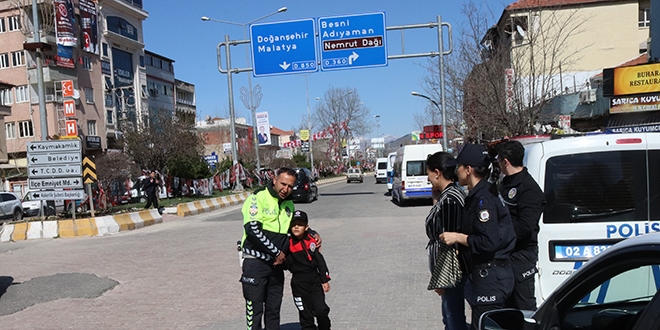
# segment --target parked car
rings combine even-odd
[[[63,200],[48,201],[32,200],[30,199],[30,195],[29,193],[24,196],[22,201],[23,215],[26,217],[33,217],[41,215],[40,208],[44,207],[43,208],[43,214],[47,216],[65,213],[65,204]]]
[[[660,329],[660,290],[660,233],[653,233],[626,239],[609,247],[608,242],[587,241],[570,249],[571,253],[585,254],[587,249],[589,254],[597,254],[594,258],[589,260],[560,285],[539,307],[536,311],[521,311],[513,309],[503,309],[486,312],[475,322],[479,322],[479,329],[539,330],[550,329],[580,329],[603,330],[615,329],[632,330]],[[564,259],[562,251],[557,251],[555,257]]]
[[[363,175],[360,169],[356,168],[350,168],[347,173],[346,177],[347,181],[347,183],[349,183],[353,181],[358,181],[359,183],[363,183]]]
[[[312,177],[312,174],[310,170],[306,168],[294,168],[297,174],[297,178],[291,195],[294,202],[305,202],[310,203],[313,201],[318,199],[318,188],[316,184],[317,179]]]
[[[0,218],[7,220],[7,219],[16,221],[23,219],[23,210],[21,202],[17,195],[11,192],[0,192]]]

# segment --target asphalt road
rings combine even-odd
[[[239,279],[241,271],[238,265],[236,242],[242,236],[242,222],[239,205],[226,209],[186,218],[167,215],[162,224],[106,237],[40,240],[0,244],[0,324],[5,329],[245,329],[244,306]],[[320,187],[320,199],[310,204],[296,204],[297,208],[306,211],[310,217],[310,226],[322,234],[323,252],[331,273],[331,290],[326,296],[334,329],[418,329],[441,328],[440,298],[426,289],[429,277],[425,247],[424,220],[431,203],[418,203],[405,207],[399,207],[391,202],[384,184],[375,184],[373,176],[367,176],[364,183],[336,183]],[[291,298],[287,280],[282,310],[282,330],[299,329],[297,311]]]

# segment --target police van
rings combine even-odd
[[[660,231],[660,133],[640,133],[636,134],[603,134],[555,139],[526,145],[524,164],[545,193],[546,205],[540,220],[539,247],[539,269],[536,286],[536,295],[539,303],[547,298],[561,283],[586,262],[618,242],[627,238]],[[660,269],[645,269],[631,281],[637,285],[647,287],[652,296],[660,286]],[[584,298],[583,302],[603,303],[612,299],[620,293],[609,289],[605,283]]]
[[[426,158],[430,155],[443,150],[442,145],[438,144],[421,144],[417,145],[407,145],[400,147],[397,151],[393,168],[393,179],[391,196],[393,201],[396,201],[400,206],[405,204],[407,200],[414,199],[431,199],[432,186],[428,179],[426,168]]]
[[[386,167],[387,173],[387,187],[389,193],[390,191],[390,194],[392,190],[393,178],[393,170],[397,152],[392,152],[388,154],[387,161],[387,169]]]

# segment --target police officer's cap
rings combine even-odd
[[[484,146],[475,144],[466,144],[455,160],[456,164],[464,165],[468,165],[474,167],[488,167],[490,163],[488,151]]]
[[[296,210],[293,215],[291,222],[290,221],[292,227],[296,224],[301,225],[307,225],[308,223],[308,217],[306,213],[302,211],[298,210]]]

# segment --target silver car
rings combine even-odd
[[[350,168],[347,173],[346,177],[347,181],[347,183],[349,183],[353,181],[357,181],[361,183],[363,182],[363,175],[360,169],[356,168]]]
[[[0,216],[3,220],[7,220],[7,219],[16,221],[22,219],[23,215],[23,210],[22,206],[21,201],[14,193],[10,192],[0,192]]]

